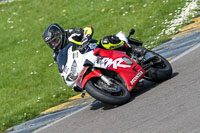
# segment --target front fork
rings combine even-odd
[[[112,83],[106,76],[102,75],[101,77],[100,75],[101,80],[109,86],[113,85],[112,84]],[[84,89],[81,95],[82,98],[86,97],[85,96],[86,91]]]
[[[104,82],[109,86],[113,85],[112,84],[112,83],[107,77],[103,75],[99,69],[95,69],[93,68],[91,72],[83,78],[81,84],[81,88],[83,89],[85,85],[88,80],[94,77],[100,77],[103,82]],[[86,91],[84,89],[81,96],[83,98],[85,95]],[[79,84],[80,84],[81,79],[78,80]],[[85,69],[84,74],[86,71]]]
[[[84,71],[84,72],[83,71],[81,77],[80,75],[77,81],[77,85],[81,87],[81,88],[85,88],[84,87],[87,81],[94,77],[98,77],[102,79],[101,80],[107,84],[108,86],[112,85],[112,83],[109,78],[108,78],[102,74],[102,72],[98,69],[93,68],[91,72],[88,74],[82,79],[82,78],[84,74],[85,72],[86,74],[86,72],[88,68],[85,70]]]
[[[111,86],[112,82],[105,76],[103,75],[100,77],[103,82],[104,82],[109,86]]]

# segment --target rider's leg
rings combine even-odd
[[[146,51],[147,51],[145,47],[140,46],[132,45],[125,44],[122,49],[123,51],[127,51],[129,53],[133,54],[138,57],[143,56],[145,55]]]

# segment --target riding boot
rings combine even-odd
[[[132,52],[135,56],[139,57],[143,56],[142,57],[146,54],[147,50],[145,47],[139,46],[135,46],[133,45],[131,46]]]
[[[137,57],[144,56],[145,55],[147,50],[146,49],[145,47],[132,45],[126,44],[122,47],[122,49],[120,50],[125,51],[128,53],[132,54]]]
[[[125,44],[123,48],[120,50],[125,51],[126,51],[126,54],[136,62],[140,64],[144,57],[144,55],[145,55],[147,50],[145,50],[147,49],[141,46],[137,46],[133,45]]]

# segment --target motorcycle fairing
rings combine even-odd
[[[88,80],[93,77],[98,77],[102,76],[102,74],[100,70],[98,69],[97,69],[93,71],[84,77],[81,84],[81,88],[84,88],[85,85]]]
[[[93,50],[94,54],[94,55],[98,57],[95,62],[94,67],[98,68],[102,68],[114,71],[116,72],[123,78],[126,85],[129,91],[131,91],[137,82],[145,75],[145,71],[143,68],[130,58],[123,52],[122,51],[106,50],[98,48],[98,49]],[[82,80],[81,87],[84,88],[85,84],[90,78],[95,77],[99,77],[102,75],[101,71],[97,70],[99,71],[93,71],[90,73]],[[123,59],[124,56],[133,62],[131,64],[127,64]]]

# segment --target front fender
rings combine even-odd
[[[98,69],[96,70],[95,70],[86,75],[83,79],[81,85],[81,86],[83,89],[85,85],[88,80],[94,77],[98,77],[102,76],[102,74],[100,70]]]

